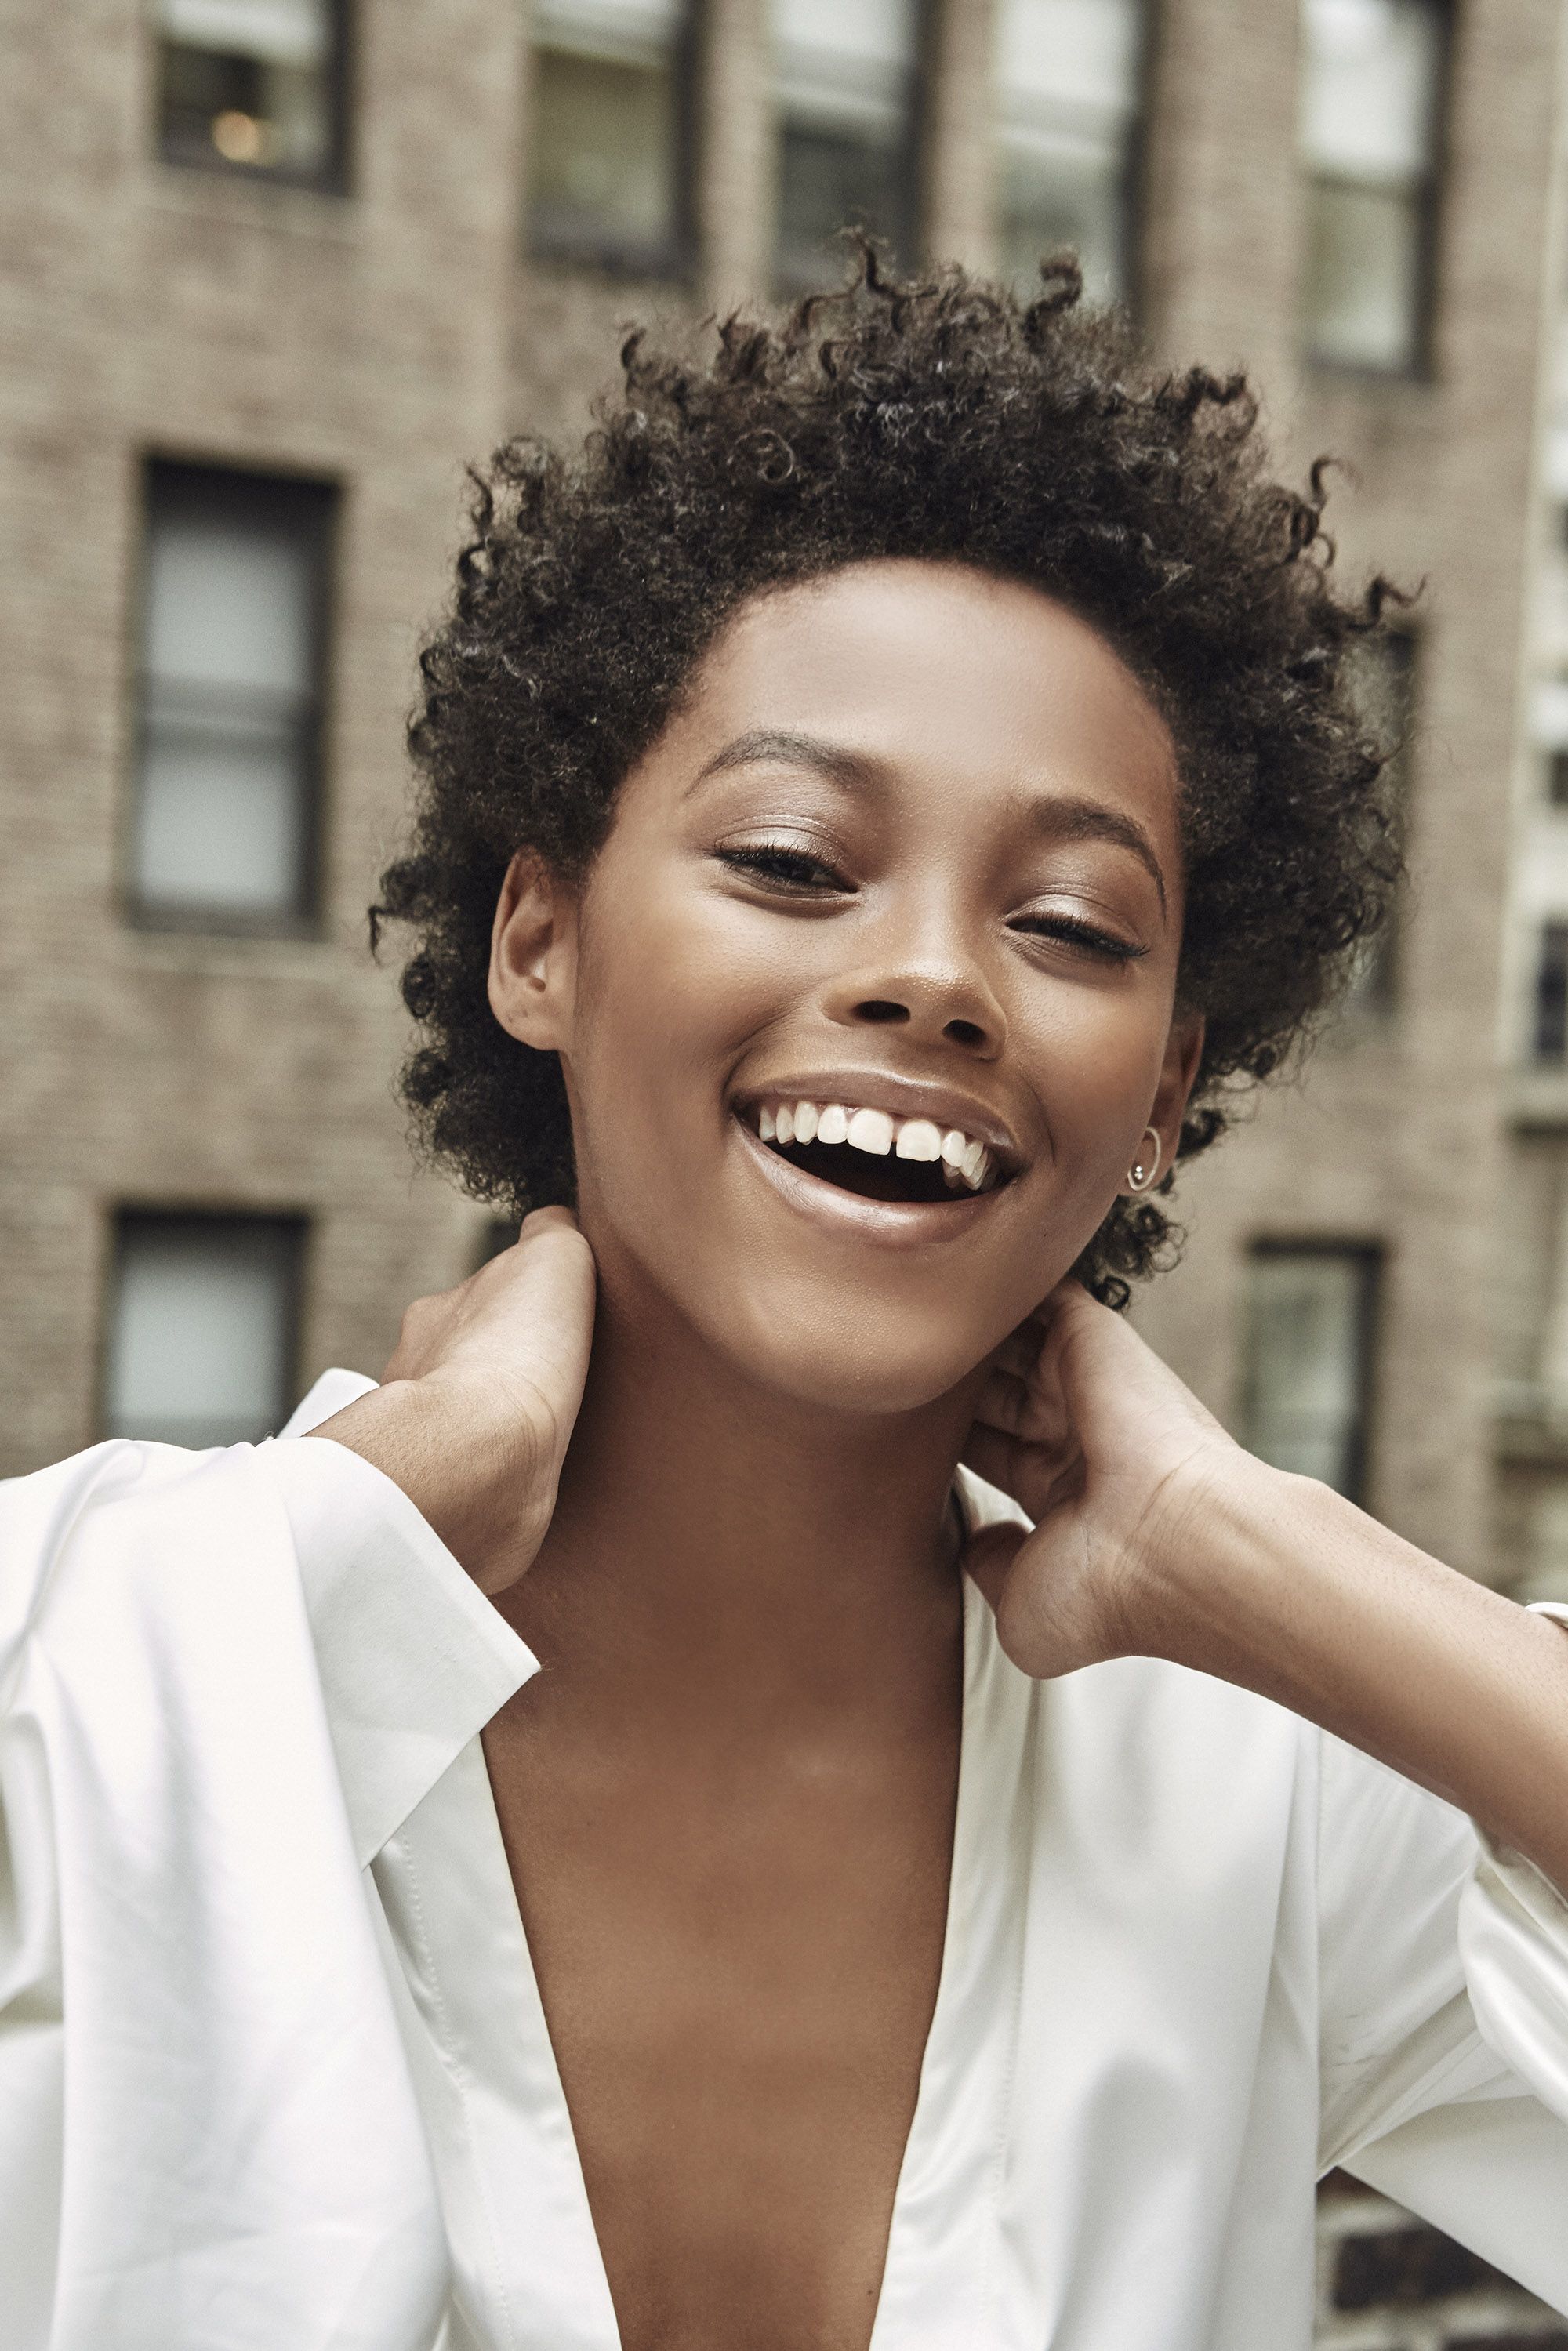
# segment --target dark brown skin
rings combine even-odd
[[[528,1218],[519,1245],[457,1290],[412,1309],[382,1387],[327,1426],[401,1483],[545,1666],[486,1733],[490,1774],[626,2351],[865,2351],[941,1962],[958,1756],[960,1584],[949,1487],[961,1451],[1040,1522],[981,1537],[967,1555],[1015,1662],[1036,1676],[1130,1652],[1168,1656],[1268,1692],[1454,1797],[1568,1879],[1568,1667],[1555,1631],[1413,1552],[1323,1489],[1251,1462],[1124,1325],[1063,1280],[1154,1127],[1168,1165],[1202,1037],[1175,999],[1183,893],[1173,754],[1154,706],[1103,640],[1041,594],[951,565],[866,564],[754,603],[705,662],[683,708],[625,785],[610,837],[580,893],[518,859],[497,907],[490,1000],[514,1035],[562,1055],[578,1146],[580,1228],[559,1208]],[[741,1118],[766,1093],[878,1101],[813,1079],[835,1071],[956,1094],[1007,1137],[1012,1180],[957,1214],[850,1211],[774,1177]]]

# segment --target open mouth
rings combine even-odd
[[[784,1160],[821,1181],[866,1199],[908,1205],[954,1205],[1001,1187],[1011,1176],[989,1145],[957,1128],[946,1128],[925,1117],[900,1118],[883,1111],[850,1104],[768,1100],[740,1113],[762,1143]]]

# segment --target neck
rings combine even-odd
[[[548,1538],[507,1612],[547,1664],[567,1656],[599,1687],[606,1704],[744,1716],[879,1706],[894,1713],[951,1669],[961,1598],[950,1488],[980,1376],[910,1415],[860,1416],[809,1406],[751,1384],[666,1305],[634,1315],[601,1296],[589,1378]]]

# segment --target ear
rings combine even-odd
[[[493,924],[487,1000],[501,1026],[518,1040],[536,1049],[560,1050],[570,1043],[575,1004],[579,911],[577,892],[551,872],[536,852],[524,851],[513,856],[503,883]]]
[[[1167,1173],[1175,1162],[1186,1107],[1197,1076],[1205,1041],[1206,1023],[1201,1014],[1179,1012],[1172,1020],[1158,1083],[1148,1123],[1160,1136],[1160,1173]]]

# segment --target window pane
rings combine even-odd
[[[156,19],[161,35],[161,146],[168,159],[217,169],[233,168],[318,181],[332,177],[338,165],[336,95],[339,72],[340,10],[328,0],[157,0]]]
[[[1003,268],[1023,292],[1037,284],[1038,263],[1047,251],[1064,243],[1078,249],[1089,295],[1102,301],[1122,298],[1127,287],[1131,168],[1138,110],[1144,32],[1143,0],[1002,0],[998,24],[998,105],[1003,148],[1001,183]]]
[[[183,1217],[129,1212],[120,1222],[110,1319],[104,1420],[106,1433],[200,1447],[258,1439],[280,1425],[288,1408],[303,1229],[298,1219]]]
[[[1305,293],[1306,338],[1314,355],[1341,363],[1386,371],[1409,370],[1419,358],[1424,279],[1432,224],[1444,18],[1437,0],[1304,0],[1299,140],[1310,179]]]
[[[1377,1259],[1366,1249],[1256,1249],[1249,1261],[1242,1442],[1261,1458],[1280,1468],[1321,1480],[1354,1498],[1360,1489],[1364,1452],[1369,1339]]]
[[[1420,202],[1403,193],[1318,181],[1310,192],[1306,303],[1313,354],[1347,365],[1395,371],[1414,365],[1418,351],[1423,215]]]
[[[319,640],[329,495],[311,486],[259,483],[254,479],[160,465],[150,472],[142,623],[141,766],[132,857],[132,895],[146,914],[288,921],[308,912],[310,893],[319,705]]]
[[[1533,1054],[1537,1062],[1560,1063],[1568,1058],[1568,923],[1554,919],[1544,924],[1540,935],[1534,994]]]
[[[779,147],[779,276],[788,287],[817,283],[831,264],[830,239],[845,225],[861,225],[899,247],[909,244],[913,202],[913,141],[918,18],[914,0],[774,0],[773,28]]]
[[[1437,83],[1440,61],[1441,23],[1433,0],[1308,0],[1304,10],[1301,132],[1303,153],[1313,167],[1335,177],[1407,186],[1424,177],[1431,166]]]
[[[544,249],[593,253],[664,250],[677,243],[678,54],[683,15],[669,0],[615,5],[610,0],[558,0],[537,16],[529,197],[531,236]]]

